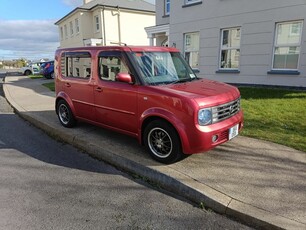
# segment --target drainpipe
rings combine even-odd
[[[105,6],[103,6],[102,13],[103,27],[103,45],[106,46],[106,34],[105,19]]]
[[[119,40],[118,42],[120,46],[122,42],[121,41],[121,29],[120,14],[120,10],[118,5],[117,7],[117,13],[114,13],[112,10],[112,16],[117,16],[118,26],[118,32]]]

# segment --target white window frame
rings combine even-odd
[[[64,33],[62,25],[60,28],[60,32],[61,40],[64,40]]]
[[[70,36],[72,37],[74,35],[73,22],[71,21],[69,22],[70,32]]]
[[[77,17],[75,20],[75,28],[76,34],[79,34],[80,32],[79,20]]]
[[[299,20],[295,21],[291,21],[279,22],[275,24],[274,46],[273,48],[272,59],[272,70],[281,71],[295,71],[299,69],[299,65],[301,54],[302,33],[303,31],[303,20]],[[299,49],[298,59],[296,65],[297,63],[297,67],[296,69],[282,68],[274,68],[275,54],[276,49],[279,48],[284,48],[286,47],[290,48],[291,47],[298,47]],[[277,38],[279,27],[279,25],[291,24],[295,24],[293,23],[301,23],[301,31],[299,37],[299,42],[297,43],[291,43],[278,45],[277,42]],[[298,36],[297,35],[296,33],[292,33],[292,28],[290,25],[290,29],[289,34],[294,36]]]
[[[94,18],[95,32],[99,32],[100,30],[100,20],[99,15],[95,15]]]
[[[240,55],[239,55],[238,66],[237,68],[226,68],[222,67],[222,62],[221,64],[222,58],[222,51],[229,50],[239,50],[239,52],[240,54],[241,40],[241,27],[233,27],[229,28],[225,28],[221,29],[221,35],[220,48],[219,61],[218,66],[219,70],[239,70],[240,64]],[[224,47],[223,45],[223,41],[224,31],[236,30],[239,29],[239,35],[238,37],[236,33],[236,38],[240,40],[238,46],[233,45],[233,46]]]
[[[68,37],[68,33],[67,26],[65,23],[64,28],[65,39],[69,38]]]
[[[170,9],[171,5],[170,4],[170,0],[164,0],[164,11],[165,15],[170,15]]]
[[[201,0],[185,0],[185,3],[186,5],[195,3],[203,1]]]
[[[187,58],[186,53],[190,53],[189,60],[188,64],[192,67],[192,69],[198,70],[199,69],[200,61],[200,32],[196,31],[198,32],[192,32],[184,33],[184,56],[186,60]],[[198,35],[199,42],[198,47],[199,48],[187,49],[188,44],[189,45],[191,45],[186,43],[188,42],[187,37],[189,35]],[[191,63],[191,60],[193,60],[194,55],[197,55],[197,62],[195,66],[194,63]],[[189,42],[191,42],[190,40]]]

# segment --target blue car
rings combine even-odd
[[[53,79],[54,77],[54,61],[49,61],[51,62],[47,62],[44,67],[43,72],[43,76],[48,79]]]

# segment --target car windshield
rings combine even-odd
[[[140,72],[145,83],[151,85],[168,84],[182,82],[191,81],[197,78],[196,76],[188,65],[178,52],[134,52],[133,55],[138,65]]]

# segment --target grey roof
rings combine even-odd
[[[85,9],[90,9],[96,6],[100,6],[98,5],[104,6],[117,7],[117,6],[121,8],[137,10],[144,11],[150,11],[155,12],[155,5],[154,5],[142,0],[93,0],[88,3],[80,7],[80,8]]]
[[[96,7],[102,6],[111,7],[118,7],[122,9],[126,9],[142,11],[150,12],[155,13],[155,5],[142,0],[93,0],[88,3],[76,8],[62,18],[58,20],[55,24],[56,25],[62,21],[62,20],[71,15],[78,10],[90,10]]]

